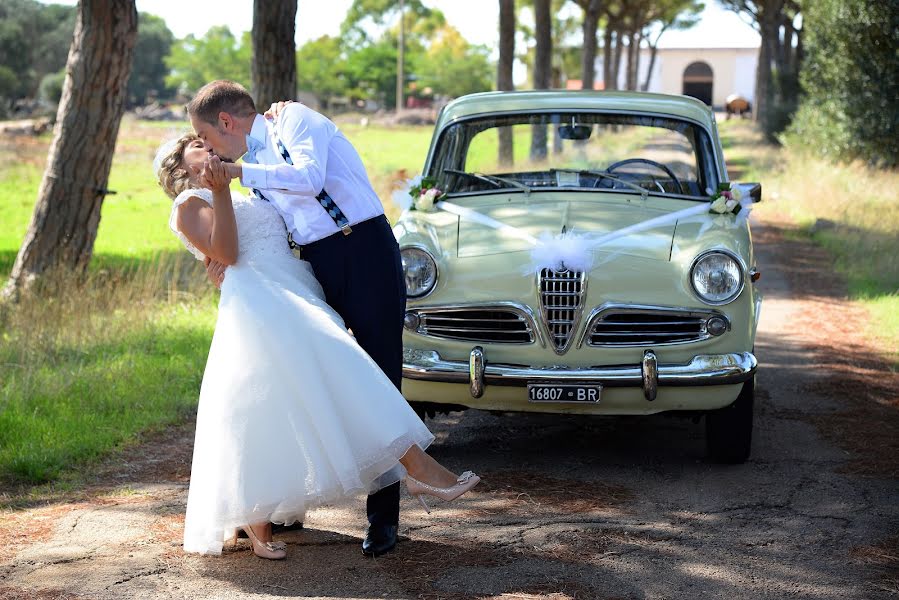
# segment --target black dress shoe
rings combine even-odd
[[[398,527],[397,525],[370,525],[368,529],[362,545],[362,551],[364,555],[372,557],[377,557],[393,550],[396,544]]]
[[[271,525],[273,534],[289,531],[303,530],[303,522],[297,522],[290,525],[276,524]],[[242,528],[238,528],[237,537],[244,539],[249,538]]]

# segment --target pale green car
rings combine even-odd
[[[667,411],[706,416],[708,448],[713,460],[743,463],[750,453],[756,360],[753,351],[761,301],[748,221],[733,214],[715,215],[704,208],[727,176],[714,116],[708,107],[693,98],[642,93],[532,91],[474,94],[452,101],[440,114],[423,172],[445,196],[436,209],[425,203],[404,212],[393,230],[401,247],[408,295],[404,335],[403,395],[422,414],[473,407],[480,410],[598,415],[642,415]],[[570,263],[543,264],[536,247],[563,233],[574,241],[553,246]],[[760,199],[760,185],[740,186],[756,201]]]

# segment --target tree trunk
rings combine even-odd
[[[551,71],[552,49],[550,0],[534,0],[536,45],[534,67],[534,89],[548,89],[551,84]],[[532,129],[532,137],[530,155],[533,160],[541,160],[545,158],[547,153],[547,127],[543,125],[534,125]]]
[[[295,36],[295,24],[297,8],[297,0],[254,0],[254,13],[252,31],[252,41],[253,57],[251,67],[252,88],[254,99],[259,110],[264,110],[275,101],[292,99],[296,97],[297,78],[296,69]]]
[[[627,90],[632,91],[636,90],[638,60],[639,35],[637,31],[629,31],[628,36],[627,62],[626,71],[626,79],[625,86]]]
[[[753,107],[753,117],[755,121],[765,123],[767,116],[768,105],[771,93],[772,62],[774,59],[778,42],[779,16],[783,4],[782,0],[765,6],[758,16],[759,31],[761,36],[761,42],[756,77],[756,95]]]
[[[604,34],[603,61],[603,90],[610,90],[614,88],[611,82],[612,72],[613,48],[612,50],[613,38],[613,30],[610,22],[606,27]]]
[[[641,91],[648,91],[651,83],[652,74],[657,57],[657,46],[662,34],[666,31],[670,23],[666,23],[662,28],[656,38],[654,43],[650,43],[650,58],[646,77]]]
[[[396,112],[399,113],[404,109],[404,100],[405,78],[404,70],[405,60],[405,11],[404,0],[399,0],[399,37],[398,42],[397,65],[396,90]]]
[[[33,215],[3,295],[14,298],[44,273],[54,269],[83,270],[90,261],[100,219],[101,207],[107,191],[108,178],[123,110],[137,35],[138,17],[134,0],[81,0],[78,6],[73,40],[67,60],[65,77],[53,138]]]
[[[615,90],[619,89],[619,78],[621,62],[622,44],[622,39],[623,35],[621,30],[616,30],[614,37],[614,50],[612,62],[612,74],[611,72],[612,85],[611,89]]]
[[[597,45],[597,31],[600,12],[600,0],[589,0],[585,9],[585,14],[583,24],[583,42],[581,72],[582,85],[582,89],[591,90],[594,88],[595,78],[595,65]]]
[[[499,58],[497,68],[497,90],[502,91],[514,90],[513,75],[515,37],[515,0],[499,0]],[[500,165],[508,166],[513,164],[514,151],[512,130],[508,127],[499,127],[499,152],[498,161]]]

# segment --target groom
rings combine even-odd
[[[402,369],[402,332],[406,293],[398,245],[357,151],[330,120],[300,103],[291,103],[282,110],[275,124],[257,113],[252,97],[242,85],[229,81],[214,81],[202,87],[187,108],[191,123],[209,151],[225,160],[229,175],[277,208],[287,226],[290,241],[300,247],[302,259],[309,261],[330,305],[339,313],[359,344],[399,389]],[[367,507],[369,525],[362,547],[364,555],[377,556],[390,551],[396,544],[399,513],[400,485],[396,483],[368,496]],[[214,263],[208,266],[211,279],[220,281],[221,267]],[[242,165],[232,163],[243,155]]]

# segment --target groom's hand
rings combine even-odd
[[[206,268],[208,278],[216,287],[220,289],[224,279],[225,271],[227,266],[219,262],[206,257],[204,261]]]

